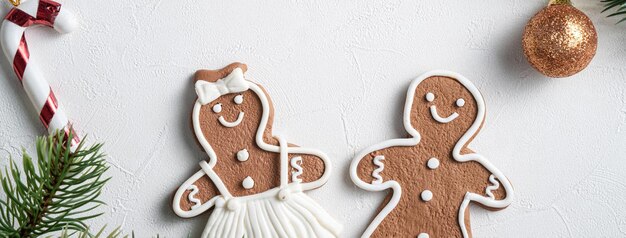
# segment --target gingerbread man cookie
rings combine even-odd
[[[409,137],[389,140],[367,148],[353,159],[350,169],[350,174],[354,183],[361,188],[370,191],[380,191],[391,189],[379,211],[361,237],[416,237],[420,238],[437,237],[471,237],[469,203],[473,202],[493,210],[503,209],[512,203],[513,189],[508,179],[492,164],[483,156],[469,149],[468,145],[477,134],[483,124],[485,116],[485,106],[481,94],[469,80],[458,74],[444,71],[434,71],[417,78],[411,84],[408,90],[404,111],[403,123]]]
[[[195,86],[198,97],[193,109],[192,118],[193,130],[199,143],[208,156],[208,160],[200,162],[200,170],[183,183],[174,196],[173,207],[176,214],[185,218],[193,217],[214,208],[208,222],[201,237],[337,237],[341,229],[341,225],[325,212],[323,208],[302,192],[317,188],[325,184],[330,175],[331,165],[326,155],[320,151],[289,144],[282,138],[272,136],[273,109],[269,96],[261,86],[245,79],[246,64],[234,63],[220,70],[199,70],[195,76]]]

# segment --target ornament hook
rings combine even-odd
[[[571,0],[550,0],[549,3],[549,5],[563,4],[566,5],[572,5],[572,4]]]
[[[15,7],[19,6],[21,2],[21,0],[7,0]]]

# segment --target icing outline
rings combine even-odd
[[[396,207],[400,200],[402,193],[402,189],[398,181],[390,180],[380,184],[372,184],[362,181],[358,176],[357,167],[361,159],[371,152],[390,147],[407,146],[414,146],[420,143],[421,137],[420,133],[411,125],[411,111],[413,103],[415,99],[415,92],[418,85],[424,80],[433,76],[440,76],[452,78],[456,80],[464,86],[473,96],[477,106],[477,113],[475,121],[454,146],[452,153],[453,158],[459,162],[475,161],[479,163],[488,170],[500,181],[506,192],[506,197],[501,200],[495,200],[475,193],[467,192],[465,195],[458,212],[458,221],[463,237],[469,238],[465,222],[465,212],[470,202],[475,202],[487,207],[496,208],[504,208],[510,205],[514,198],[514,192],[511,184],[501,171],[492,164],[483,156],[477,153],[461,154],[461,151],[480,128],[484,120],[486,107],[482,96],[476,87],[465,77],[457,73],[441,70],[434,70],[421,75],[413,80],[408,88],[405,103],[403,118],[403,122],[405,129],[409,134],[410,138],[401,138],[388,140],[368,147],[357,154],[352,161],[350,167],[350,176],[353,182],[359,187],[368,191],[383,191],[388,189],[392,189],[392,195],[390,200],[376,216],[368,226],[361,237],[365,238],[370,237],[378,226],[391,211]]]

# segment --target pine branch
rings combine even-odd
[[[135,236],[133,232],[132,236],[127,235],[123,235],[121,230],[120,227],[116,228],[112,232],[105,236],[104,231],[106,227],[105,225],[104,227],[99,230],[96,234],[92,235],[87,231],[82,232],[76,236],[79,238],[134,238]],[[64,230],[59,238],[68,238],[73,237],[69,234],[67,230]]]
[[[604,7],[606,7],[601,11],[604,12],[613,9],[618,9],[614,12],[606,17],[621,16],[622,18],[618,23],[618,24],[622,22],[626,21],[626,0],[603,0],[600,2],[604,3]]]
[[[108,168],[101,152],[102,144],[97,144],[85,149],[82,141],[73,152],[69,149],[71,140],[66,140],[63,133],[57,133],[47,137],[38,138],[36,143],[37,157],[36,166],[30,156],[24,152],[22,159],[22,170],[18,168],[16,162],[12,159],[3,174],[0,170],[0,182],[6,198],[0,201],[0,237],[35,237],[52,232],[69,231],[81,233],[88,232],[85,222],[103,213],[92,213],[97,208],[104,203],[98,199],[102,189],[109,178],[103,178],[103,174]]]
[[[100,229],[97,233],[93,234],[91,234],[88,232],[83,232],[79,233],[76,237],[81,238],[135,238],[135,233],[133,232],[130,234],[124,235],[122,232],[120,227],[119,227],[115,229],[107,235],[105,235],[104,231],[106,227],[105,225],[104,227]],[[61,233],[61,236],[58,238],[68,238],[72,237],[70,233],[69,235],[66,230]],[[150,237],[156,238],[160,238],[160,235],[157,234],[156,236],[152,236]],[[188,238],[190,237],[189,235]]]

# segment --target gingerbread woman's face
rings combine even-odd
[[[218,118],[218,120],[222,126],[230,128],[240,125],[243,120],[245,115],[243,111],[236,112],[236,106],[241,105],[244,101],[243,94],[236,94],[236,96],[228,97],[224,96],[227,101],[231,101],[231,103],[224,105],[220,102],[214,103],[211,108],[213,112],[219,115],[223,111],[230,111],[230,112],[234,111],[234,117],[232,113],[224,113],[228,116],[232,116],[233,120],[228,120],[225,116],[221,115]],[[228,110],[224,110],[224,107],[230,107],[226,109]]]
[[[458,81],[452,78],[441,76],[434,76],[425,79],[416,87],[414,100],[411,106],[411,125],[425,137],[433,137],[460,138],[464,133],[468,131],[477,118],[477,107],[475,98],[469,90]]]
[[[235,93],[229,94],[222,96],[216,100],[205,106],[202,111],[208,115],[212,115],[211,117],[221,125],[223,129],[235,128],[241,125],[244,120],[246,116],[245,109],[246,105],[244,105],[245,100],[247,95],[249,97],[253,95],[248,94],[244,96],[245,92],[241,93]]]
[[[203,135],[213,147],[226,148],[232,147],[235,153],[240,150],[243,142],[252,143],[261,119],[261,113],[258,109],[262,107],[259,97],[253,90],[247,90],[243,92],[226,94],[203,106],[200,110],[200,125],[202,129]]]

